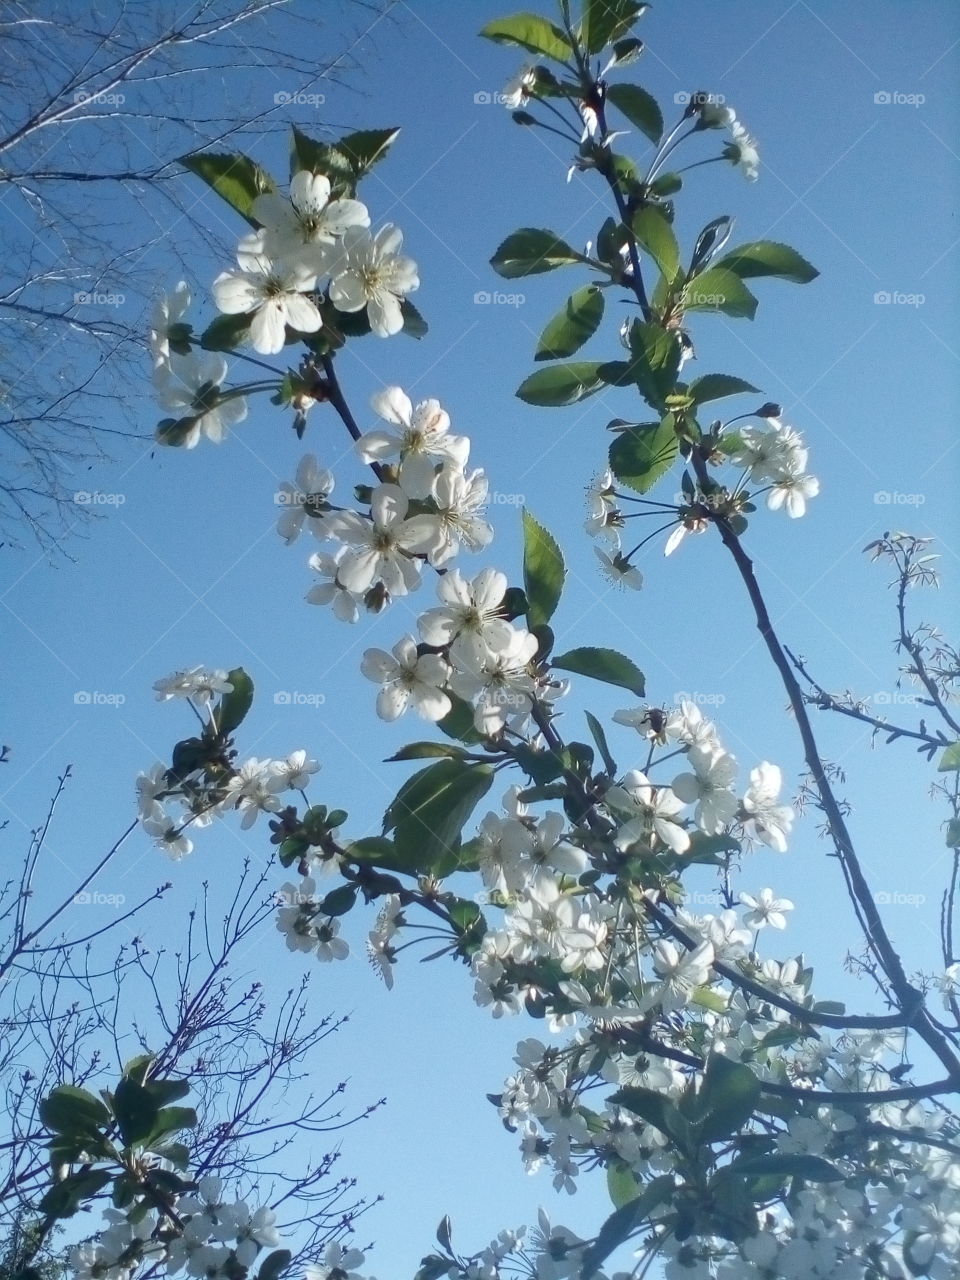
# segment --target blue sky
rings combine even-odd
[[[793,3],[656,4],[642,22],[647,51],[631,73],[674,114],[674,95],[699,88],[723,95],[761,144],[761,179],[750,185],[726,164],[694,170],[677,205],[682,241],[720,213],[736,216],[735,240],[778,239],[793,245],[822,271],[807,288],[760,281],[757,320],[698,319],[696,372],[725,371],[754,382],[806,436],[822,490],[802,522],[760,511],[747,540],[782,636],[827,686],[881,697],[894,693],[893,612],[884,569],[868,565],[861,548],[888,527],[936,537],[944,587],[914,598],[920,615],[956,635],[959,456],[955,423],[958,383],[957,73],[960,13],[950,1]],[[645,591],[622,596],[600,580],[582,525],[584,486],[604,461],[607,420],[634,412],[628,392],[612,390],[567,410],[533,409],[514,399],[542,327],[581,277],[575,271],[501,282],[487,264],[498,243],[517,226],[548,226],[574,245],[593,238],[608,209],[588,175],[565,182],[570,157],[559,138],[519,127],[490,99],[522,60],[474,35],[509,5],[400,2],[369,42],[361,78],[328,91],[324,105],[280,107],[302,129],[402,126],[394,151],[361,190],[376,223],[396,221],[422,271],[417,304],[432,326],[425,341],[363,339],[341,357],[341,381],[363,427],[373,426],[369,395],[390,382],[442,402],[490,475],[497,539],[485,559],[519,579],[518,504],[524,502],[561,540],[571,577],[556,623],[560,647],[606,642],[627,651],[645,671],[652,702],[696,692],[712,707],[743,772],[763,758],[780,762],[794,785],[801,767],[783,697],[765,663],[737,581],[714,538],[691,539],[667,562],[655,542],[644,557]],[[189,730],[184,708],[153,701],[151,682],[183,665],[246,666],[259,691],[239,744],[244,755],[280,755],[304,745],[324,763],[312,793],[351,811],[351,834],[372,833],[405,768],[378,763],[424,728],[409,718],[390,728],[375,719],[374,688],[357,673],[364,647],[392,644],[432,602],[432,587],[351,629],[304,602],[311,544],[285,548],[275,533],[275,490],[308,448],[337,473],[341,494],[362,477],[338,420],[316,408],[302,446],[283,415],[261,398],[225,445],[184,452],[141,447],[78,479],[76,488],[115,497],[88,536],[70,545],[75,561],[52,564],[28,550],[3,560],[5,737],[14,750],[3,775],[4,857],[15,861],[64,762],[76,771],[49,854],[51,888],[92,862],[133,814],[132,780]],[[514,1040],[543,1029],[517,1021],[497,1025],[471,1004],[469,975],[448,965],[402,965],[392,994],[381,989],[357,949],[348,963],[317,970],[320,1005],[354,1013],[334,1047],[329,1077],[350,1073],[358,1106],[386,1092],[390,1108],[343,1136],[344,1168],[388,1200],[364,1226],[382,1244],[373,1269],[401,1276],[416,1265],[444,1211],[474,1247],[553,1200],[548,1181],[528,1178],[485,1097],[508,1074]],[[924,897],[919,905],[893,902],[886,915],[910,970],[935,966],[937,911],[947,863],[938,812],[924,798],[932,771],[906,747],[873,750],[859,727],[819,720],[824,755],[842,765],[864,862],[878,892]],[[770,884],[797,902],[791,943],[823,966],[822,999],[850,986],[838,966],[855,939],[836,869],[807,819],[786,857],[759,853],[741,877],[747,891]],[[204,877],[226,883],[241,856],[265,857],[265,831],[200,833],[194,856],[172,869],[140,838],[100,890],[131,895],[171,876],[177,910],[186,911]],[[228,266],[240,223],[198,192],[197,214],[224,242],[220,260],[197,248],[195,285]],[[301,962],[268,935],[248,961],[284,987],[298,979]],[[581,681],[566,717],[575,726],[584,706],[603,716],[635,700]],[[251,76],[250,102],[258,105],[299,87],[274,66]],[[131,370],[130,401],[145,431],[157,420],[145,371]],[[609,319],[584,355],[613,358],[617,323]],[[178,278],[169,251],[156,250],[157,292]],[[591,1211],[579,1198],[559,1210],[573,1226],[589,1227]],[[285,176],[279,142],[256,152],[261,163]],[[190,256],[191,230],[183,223],[170,231],[179,253]],[[614,730],[622,764],[630,764],[631,736]],[[637,134],[623,142],[642,162],[645,144]],[[112,698],[76,704],[78,691]],[[521,299],[477,302],[478,292]],[[713,135],[689,159],[713,153]]]

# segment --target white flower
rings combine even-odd
[[[684,1007],[695,989],[707,983],[714,958],[714,951],[710,942],[703,942],[693,951],[682,950],[669,940],[661,940],[654,945],[653,952],[654,968],[664,984],[656,992],[654,999],[667,1012]]]
[[[225,396],[221,387],[227,373],[227,362],[217,352],[185,355],[171,354],[169,359],[154,369],[153,381],[160,406],[177,413],[176,425],[183,432],[182,447],[194,448],[203,434],[214,443],[221,443],[229,427],[243,420],[247,415],[247,404],[245,398]]]
[[[776,804],[782,785],[781,771],[777,766],[763,761],[759,766],[751,771],[749,787],[744,797],[743,805],[748,815],[746,826],[748,833],[778,852],[786,852],[787,840],[794,818],[792,807]]]
[[[154,306],[149,337],[149,344],[155,367],[168,361],[171,355],[170,340],[179,328],[183,328],[183,318],[191,302],[190,290],[186,282],[180,281],[172,292],[162,296]]]
[[[758,929],[769,925],[773,928],[781,930],[786,928],[786,917],[784,913],[793,910],[794,904],[790,900],[777,898],[771,888],[763,888],[756,897],[741,892],[738,901],[752,909],[744,915],[744,924]]]
[[[241,765],[236,775],[228,781],[227,794],[224,803],[225,807],[235,807],[242,814],[241,827],[246,830],[254,824],[260,812],[277,812],[281,806],[276,794],[284,785],[284,779],[276,772],[273,761],[252,758]]]
[[[138,813],[141,818],[159,817],[164,811],[159,799],[170,787],[166,777],[167,767],[162,763],[158,762],[147,772],[138,775],[135,786],[137,795]]]
[[[640,570],[630,564],[629,560],[618,552],[612,555],[598,547],[594,547],[594,552],[600,562],[603,575],[609,581],[619,587],[628,587],[634,590],[641,590],[643,583],[643,578]]]
[[[381,485],[373,492],[371,504],[371,520],[366,520],[355,512],[346,512],[338,522],[337,536],[349,546],[338,563],[337,577],[342,586],[352,592],[363,593],[379,580],[392,597],[405,595],[420,583],[420,565],[406,553],[411,539],[406,517],[408,506],[407,496],[396,485]]]
[[[290,182],[289,201],[276,192],[264,193],[256,198],[251,208],[251,215],[262,224],[261,230],[241,241],[241,251],[250,254],[265,253],[269,256],[294,258],[310,266],[318,273],[324,272],[330,248],[348,227],[369,227],[370,219],[366,207],[357,200],[344,198],[330,201],[331,187],[327,176],[302,170],[294,174]]]
[[[488,496],[488,481],[482,469],[467,473],[452,464],[446,464],[434,479],[431,501],[436,511],[415,516],[408,522],[412,537],[411,548],[426,555],[431,566],[438,568],[447,564],[458,552],[462,543],[472,552],[486,547],[493,540],[493,528],[482,516]]]
[[[191,853],[193,849],[192,841],[187,837],[173,819],[162,807],[158,806],[156,811],[142,821],[143,829],[155,839],[157,846],[173,860],[178,861],[183,857]]]
[[[172,675],[155,682],[153,687],[156,692],[156,700],[163,701],[173,698],[188,698],[204,705],[211,700],[214,694],[231,692],[234,686],[227,680],[227,671],[217,670],[207,670],[200,666],[187,670],[177,671]]]
[[[386,898],[377,919],[375,927],[368,935],[367,952],[370,962],[383,981],[388,990],[393,990],[393,969],[396,958],[396,951],[391,945],[391,940],[404,920],[402,916],[398,895],[390,894]]]
[[[610,788],[604,797],[608,806],[627,819],[616,833],[614,842],[617,849],[625,852],[637,843],[654,852],[657,839],[676,854],[686,853],[690,846],[690,837],[679,823],[678,816],[683,807],[682,803],[669,787],[654,787],[641,771],[632,770],[625,775],[622,784]]]
[[[274,1226],[276,1214],[267,1207],[260,1207],[252,1213],[244,1201],[239,1201],[232,1208],[236,1256],[239,1266],[250,1268],[261,1248],[272,1248],[280,1244],[280,1237]]]
[[[422,639],[431,646],[450,646],[450,660],[455,666],[468,670],[483,670],[486,659],[506,650],[514,641],[514,628],[499,613],[507,586],[507,578],[502,572],[488,568],[483,570],[468,584],[457,569],[449,571],[438,581],[437,594],[443,604],[422,614],[418,623]]]
[[[792,518],[802,517],[805,513],[807,500],[818,495],[820,487],[818,478],[808,474],[800,474],[777,481],[766,497],[768,509],[776,510],[785,505],[788,515]]]
[[[949,1011],[951,1007],[951,1001],[955,1001],[960,995],[960,961],[952,964],[940,975],[935,978],[936,984],[942,994],[944,1007]]]
[[[354,623],[359,619],[358,601],[360,596],[347,590],[338,579],[337,575],[340,561],[346,553],[346,547],[340,547],[335,555],[323,552],[313,553],[308,561],[308,566],[326,580],[318,583],[309,589],[305,597],[308,603],[319,605],[332,605],[334,614],[339,620]]]
[[[300,749],[293,752],[284,760],[277,760],[272,762],[272,770],[280,784],[280,789],[302,790],[308,785],[311,775],[317,773],[321,767],[318,761],[308,757],[305,750]]]
[[[355,1270],[364,1264],[364,1254],[356,1249],[344,1249],[342,1244],[335,1242],[328,1245],[325,1251],[322,1265],[310,1265],[305,1268],[306,1280],[365,1280]]]
[[[672,711],[667,717],[664,729],[666,736],[689,747],[701,747],[706,750],[721,749],[714,724],[705,719],[696,703],[683,699],[678,710]]]
[[[418,655],[416,640],[408,634],[394,645],[391,654],[376,648],[366,650],[361,663],[361,672],[365,677],[382,685],[376,703],[378,716],[387,721],[396,720],[411,704],[422,718],[436,722],[451,711],[450,697],[442,691],[451,669],[439,654]]]
[[[325,537],[323,509],[335,484],[334,476],[328,469],[320,467],[314,455],[308,453],[299,461],[294,484],[285,481],[280,484],[276,500],[285,508],[278,521],[277,531],[289,546],[298,538],[305,520],[309,520],[309,525],[317,537]]]
[[[494,654],[487,654],[480,663],[475,652],[461,652],[459,669],[451,676],[450,686],[459,696],[469,701],[477,698],[474,721],[478,731],[488,736],[498,735],[508,721],[512,723],[527,717],[532,709],[537,682],[527,669],[538,648],[537,638],[526,630],[514,629],[509,646]]]
[[[286,339],[286,325],[298,333],[314,333],[322,327],[322,320],[316,305],[305,293],[316,286],[316,272],[299,263],[276,261],[260,254],[244,254],[241,259],[244,270],[221,273],[213,283],[214,300],[219,310],[227,314],[247,314],[251,315],[250,336],[252,347],[261,354],[276,354],[282,350]]]
[[[731,755],[719,749],[700,746],[690,747],[687,758],[695,772],[679,774],[671,784],[675,794],[685,804],[696,804],[695,820],[706,834],[716,835],[733,820],[737,807],[737,800],[731,789],[736,775],[736,761]]]
[[[403,235],[393,224],[387,224],[373,236],[369,231],[356,227],[349,227],[343,232],[340,255],[329,265],[331,280],[329,290],[330,299],[338,310],[349,313],[366,309],[372,331],[379,336],[391,336],[403,328],[401,300],[420,286],[416,264],[410,259],[399,255]]]
[[[388,423],[400,428],[399,432],[376,430],[364,434],[355,444],[364,463],[383,462],[400,455],[401,459],[397,481],[409,498],[425,499],[434,487],[435,461],[451,461],[459,470],[466,464],[470,445],[469,438],[448,434],[450,419],[437,400],[432,399],[418,403],[415,408],[401,387],[392,386],[375,395],[372,400],[374,411]]]
[[[759,154],[755,140],[738,121],[734,120],[731,124],[731,141],[724,151],[725,157],[731,160],[733,164],[739,167],[741,171],[748,180],[753,181],[757,179],[759,170]]]
[[[506,85],[501,95],[501,100],[504,106],[511,110],[519,109],[527,104],[531,90],[536,86],[537,78],[535,67],[526,64]]]
[[[699,122],[698,128],[718,129],[735,126],[736,118],[734,109],[714,101],[708,97],[706,101],[702,101],[698,104]]]

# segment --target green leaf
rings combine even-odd
[[[719,374],[708,374],[695,379],[687,389],[687,393],[697,405],[729,396],[748,393],[759,393],[759,389],[742,379],[731,375]]]
[[[161,1141],[167,1136],[185,1129],[190,1129],[196,1127],[197,1121],[197,1113],[193,1108],[172,1106],[160,1109],[156,1117],[156,1121],[151,1131],[146,1137],[146,1142],[152,1149],[154,1144]]]
[[[659,425],[630,427],[618,434],[608,450],[610,466],[618,480],[640,493],[645,493],[670,469],[678,455],[679,447],[672,414],[667,414]]]
[[[545,785],[560,777],[566,764],[563,755],[549,749],[538,749],[522,742],[516,742],[511,749],[511,753],[520,767],[536,785]]]
[[[751,1157],[740,1157],[720,1171],[724,1176],[751,1177],[772,1174],[784,1179],[788,1177],[799,1177],[811,1181],[826,1182],[843,1180],[844,1174],[828,1161],[813,1155],[785,1153]]]
[[[635,382],[648,403],[662,412],[665,405],[666,397],[674,391],[681,362],[682,348],[679,336],[675,331],[669,331],[656,324],[637,321],[631,327],[629,335],[631,359],[623,374],[626,383]]]
[[[57,1183],[46,1192],[37,1206],[40,1213],[55,1218],[71,1218],[80,1208],[85,1200],[89,1200],[111,1181],[113,1175],[109,1170],[84,1170],[71,1175]]]
[[[585,715],[589,728],[603,760],[606,771],[612,778],[618,772],[616,763],[610,752],[604,729],[598,719],[587,710]]]
[[[680,265],[680,250],[673,228],[659,209],[650,204],[638,210],[633,217],[631,225],[635,237],[640,245],[655,261],[661,273],[668,282],[672,282],[678,273]]]
[[[753,319],[757,308],[757,300],[750,292],[736,273],[721,266],[712,266],[688,282],[684,289],[681,304],[686,311],[718,311],[735,318],[742,317]]]
[[[476,730],[474,722],[474,710],[471,703],[448,690],[448,696],[452,704],[450,712],[437,723],[437,727],[448,736],[468,745],[475,745],[483,742],[483,735]]]
[[[645,680],[641,671],[629,658],[615,650],[606,648],[582,647],[552,658],[550,666],[579,674],[627,689],[641,697],[645,695]]]
[[[466,753],[463,748],[451,744],[423,741],[406,745],[391,757],[386,758],[386,762],[398,762],[421,759],[434,758],[464,758]]]
[[[569,364],[552,366],[538,371],[527,378],[516,391],[516,396],[527,404],[546,407],[558,407],[572,405],[600,390],[606,384],[598,374],[601,365],[597,362],[574,362]]]
[[[634,0],[586,0],[581,30],[581,37],[589,54],[599,53],[608,43],[620,39],[649,7],[649,3],[639,3]]]
[[[948,821],[946,830],[945,843],[948,848],[960,848],[960,819],[954,818]]]
[[[261,1263],[257,1276],[259,1280],[278,1280],[284,1270],[289,1264],[292,1258],[292,1251],[285,1249],[277,1249],[268,1254]]]
[[[608,87],[606,96],[608,101],[613,102],[620,112],[655,145],[659,142],[663,132],[663,117],[656,99],[641,87],[630,84],[616,84]]]
[[[238,667],[228,672],[227,679],[233,687],[231,691],[222,695],[218,704],[215,716],[217,728],[221,734],[230,734],[241,724],[252,706],[254,691],[253,681],[243,668]]]
[[[771,276],[798,283],[808,283],[818,277],[819,271],[791,247],[781,243],[770,241],[758,241],[736,247],[715,263],[715,267],[729,270],[741,278]]]
[[[518,46],[532,53],[562,62],[571,58],[573,54],[572,46],[562,30],[537,14],[523,12],[489,22],[478,34],[497,43]]]
[[[938,772],[947,772],[960,770],[960,741],[946,747],[941,756],[938,766]]]
[[[534,358],[536,361],[557,359],[573,355],[596,331],[602,319],[604,308],[603,292],[595,285],[588,285],[573,293],[562,308],[550,321],[542,332]]]
[[[714,1053],[709,1057],[700,1090],[693,1098],[698,1115],[698,1131],[701,1142],[708,1144],[734,1135],[744,1127],[752,1116],[761,1092],[761,1082],[748,1066],[732,1061],[721,1054]]]
[[[421,771],[406,781],[384,815],[384,832],[394,830],[397,853],[403,861],[409,859],[421,874],[447,874],[456,864],[462,829],[476,805],[491,787],[494,775],[492,767],[485,764],[469,764],[456,760],[444,760]]]
[[[564,560],[556,542],[550,533],[524,508],[522,518],[524,539],[523,568],[524,588],[528,603],[527,616],[528,626],[532,628],[549,622],[560,600],[565,578]]]
[[[619,1161],[613,1161],[607,1165],[606,1176],[608,1193],[612,1202],[616,1208],[621,1208],[626,1204],[635,1199],[641,1192],[642,1188],[627,1165]]]
[[[304,170],[326,176],[331,181],[331,193],[335,198],[354,194],[359,181],[386,152],[401,131],[397,128],[358,131],[347,135],[331,144],[313,140],[294,127],[292,131],[293,139],[291,171]]]
[[[224,314],[216,317],[204,331],[199,340],[201,348],[210,351],[231,351],[248,342],[251,318],[249,314]]]
[[[98,1098],[84,1089],[69,1085],[63,1085],[53,1089],[39,1104],[39,1113],[42,1123],[52,1132],[78,1136],[88,1133],[95,1133],[113,1120],[110,1111]]]
[[[614,1211],[602,1225],[594,1242],[584,1251],[579,1276],[580,1280],[590,1280],[611,1253],[638,1231],[650,1214],[675,1191],[674,1179],[668,1175],[661,1175],[645,1186],[639,1195]]]
[[[401,332],[418,340],[426,336],[429,330],[428,324],[416,306],[408,298],[402,298],[400,306],[403,322],[403,326]]]
[[[637,1115],[670,1138],[682,1145],[689,1139],[690,1135],[688,1123],[674,1103],[663,1095],[653,1090],[637,1086],[625,1086],[610,1095],[608,1100],[610,1104],[621,1107]]]
[[[347,883],[326,894],[319,906],[323,915],[330,917],[342,916],[352,909],[355,903],[358,890],[358,885]]]
[[[261,224],[249,214],[255,199],[261,194],[276,190],[276,184],[269,174],[247,156],[240,154],[197,153],[180,157],[179,161],[184,167],[207,183],[222,199],[239,213],[256,229]]]
[[[120,1131],[121,1139],[125,1147],[130,1147],[142,1142],[153,1132],[159,1113],[159,1106],[149,1090],[129,1077],[124,1075],[119,1082],[113,1096],[113,1108]]]
[[[506,238],[489,261],[499,275],[505,278],[514,278],[551,271],[559,267],[584,261],[584,257],[549,230],[532,228],[521,228]]]

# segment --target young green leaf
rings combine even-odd
[[[522,228],[505,238],[489,262],[499,275],[505,278],[514,278],[551,271],[559,267],[584,261],[584,257],[549,230],[532,228]]]
[[[680,264],[680,250],[673,228],[660,209],[648,204],[637,211],[632,220],[631,225],[635,237],[642,248],[653,258],[662,274],[668,282],[672,282],[678,273]]]
[[[581,38],[588,52],[592,54],[600,53],[608,43],[618,40],[628,32],[643,13],[650,7],[648,3],[639,3],[635,0],[586,0],[581,29]]]
[[[250,314],[220,314],[207,326],[199,340],[200,346],[203,350],[214,351],[231,351],[248,341],[251,321]]]
[[[729,270],[741,278],[771,276],[797,283],[808,283],[817,278],[820,272],[790,246],[772,241],[758,241],[736,247],[713,265]]]
[[[254,689],[252,680],[243,668],[235,668],[228,673],[227,680],[233,686],[232,691],[223,694],[216,708],[215,717],[217,728],[221,734],[230,734],[240,725],[248,713],[253,703]]]
[[[694,311],[720,311],[732,317],[743,317],[753,319],[758,305],[757,300],[743,283],[739,275],[724,267],[718,265],[709,268],[689,281],[684,289],[681,301],[684,309]]]
[[[603,1224],[595,1240],[584,1252],[579,1273],[579,1280],[591,1280],[608,1256],[638,1231],[650,1214],[675,1192],[673,1177],[662,1174],[647,1184],[639,1195],[614,1211]]]
[[[111,1114],[102,1101],[84,1089],[67,1084],[53,1089],[39,1104],[40,1121],[52,1132],[70,1135],[96,1132],[112,1120]]]
[[[485,764],[469,764],[456,760],[443,760],[408,779],[388,808],[384,820],[385,832],[395,828],[395,846],[401,860],[410,859],[419,874],[447,874],[456,863],[456,854],[460,845],[462,828],[478,802],[489,791],[494,775],[492,767]]]
[[[518,46],[532,53],[562,62],[571,58],[573,54],[572,46],[562,30],[539,15],[523,12],[491,21],[478,32],[481,36],[497,43]]]
[[[550,662],[553,667],[583,675],[610,684],[627,689],[641,697],[645,694],[645,679],[642,672],[629,658],[615,650],[606,648],[581,647],[553,657]]]
[[[938,772],[950,772],[960,770],[960,741],[946,747],[941,756],[938,765]]]
[[[659,424],[631,427],[619,433],[608,450],[610,467],[618,480],[640,493],[645,493],[670,469],[678,455],[679,447],[673,415],[667,414]]]
[[[708,374],[695,379],[687,389],[687,393],[695,404],[701,404],[729,396],[748,393],[759,393],[759,389],[742,379],[731,375],[719,374]]]
[[[516,391],[516,397],[531,405],[546,407],[562,407],[572,405],[600,390],[605,384],[599,373],[601,366],[598,362],[574,362],[542,369],[529,376]]]
[[[276,184],[269,174],[247,156],[240,154],[197,153],[180,157],[179,161],[184,167],[207,183],[219,196],[256,229],[261,225],[251,214],[251,208],[258,195],[276,190]]]
[[[528,626],[532,628],[548,623],[560,601],[565,575],[564,559],[553,536],[524,508],[522,515],[524,541],[523,564],[524,588],[528,603],[527,618]]]
[[[663,133],[663,117],[659,106],[655,98],[639,86],[630,84],[615,84],[607,88],[607,99],[615,105],[621,113],[655,145],[658,144]]]
[[[604,308],[603,292],[595,285],[587,285],[573,293],[562,308],[550,321],[542,332],[534,358],[537,361],[558,359],[573,355],[596,331],[602,319]]]

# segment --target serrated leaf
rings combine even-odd
[[[358,885],[347,883],[325,895],[320,904],[320,910],[323,915],[333,918],[343,915],[350,911],[355,903],[358,890]]]
[[[645,695],[645,680],[643,674],[632,660],[615,650],[607,648],[581,647],[553,657],[550,662],[552,667],[576,673],[627,689],[641,697]]]
[[[563,557],[554,538],[525,508],[522,513],[524,541],[523,560],[524,588],[528,603],[527,616],[528,627],[532,628],[546,624],[553,615],[561,597],[565,576],[565,567]]]
[[[701,404],[729,396],[750,393],[759,393],[759,389],[742,379],[731,375],[719,374],[707,374],[696,379],[687,387],[687,393],[695,404]]]
[[[528,51],[563,63],[572,57],[573,49],[562,30],[537,14],[522,12],[489,22],[478,32],[481,36],[497,43],[518,46]]]
[[[474,710],[472,704],[451,691],[447,691],[451,702],[451,711],[437,723],[437,727],[448,736],[468,745],[475,745],[483,742],[483,735],[477,731],[474,721]]]
[[[649,3],[639,3],[634,0],[586,0],[581,30],[581,37],[589,53],[597,54],[611,41],[620,39],[649,7]]]
[[[619,481],[640,493],[645,493],[670,469],[678,455],[679,447],[673,416],[669,414],[657,425],[631,427],[619,433],[608,450],[610,467]]]
[[[947,772],[960,770],[960,741],[946,747],[941,756],[937,768],[938,772]]]
[[[718,311],[735,318],[754,318],[758,303],[737,274],[721,266],[712,266],[688,282],[683,291],[681,304],[686,311]]]
[[[408,298],[402,298],[400,305],[401,313],[403,320],[403,326],[401,332],[418,340],[426,336],[429,330],[428,324],[416,306]]]
[[[672,282],[678,273],[680,265],[680,250],[674,230],[660,209],[648,204],[634,214],[631,225],[635,238],[643,249],[653,258],[661,273],[668,282]]]
[[[630,84],[615,84],[607,88],[607,100],[615,105],[622,114],[654,144],[658,144],[663,133],[663,119],[661,110],[655,98],[639,86]]]
[[[606,771],[612,777],[616,776],[618,769],[610,751],[604,729],[598,719],[587,710],[585,716],[592,735],[603,760]]]
[[[814,1155],[784,1153],[738,1158],[720,1171],[724,1176],[749,1177],[772,1174],[784,1179],[788,1177],[799,1177],[811,1181],[826,1182],[843,1180],[844,1174],[828,1161]]]
[[[721,1054],[714,1053],[709,1057],[701,1086],[694,1098],[698,1118],[697,1129],[700,1140],[707,1144],[732,1136],[745,1126],[753,1114],[761,1092],[761,1082],[748,1066],[732,1061]]]
[[[252,680],[243,668],[238,667],[228,672],[227,680],[233,687],[230,692],[222,694],[215,713],[216,726],[221,734],[230,734],[241,724],[252,706],[254,694],[254,686]]]
[[[436,758],[463,758],[466,754],[463,748],[454,745],[435,742],[423,741],[406,745],[393,755],[386,758],[386,762],[398,762],[421,759]]]
[[[271,176],[250,158],[242,154],[195,153],[178,158],[179,162],[189,171],[199,177],[244,218],[253,228],[259,228],[260,223],[250,215],[251,208],[258,195],[276,190],[276,185]]]
[[[580,254],[549,230],[532,228],[521,228],[503,241],[489,262],[499,275],[509,279],[547,272],[562,266],[574,264],[584,260]]]
[[[80,1171],[57,1183],[44,1194],[37,1207],[39,1213],[61,1219],[71,1217],[79,1210],[85,1200],[89,1200],[113,1180],[111,1171],[101,1169]]]
[[[462,828],[477,804],[490,788],[494,775],[492,767],[485,764],[470,764],[457,760],[443,760],[408,779],[388,808],[384,817],[384,832],[393,830],[397,854],[421,874],[444,875],[456,866]]]
[[[516,397],[529,404],[544,407],[560,407],[572,405],[600,390],[605,384],[598,372],[601,366],[598,362],[575,362],[542,369],[528,377],[516,391]]]
[[[200,346],[203,350],[214,351],[231,351],[247,342],[249,338],[251,319],[250,314],[224,314],[216,317],[204,331],[199,340]]]
[[[123,1076],[113,1094],[113,1107],[123,1145],[129,1147],[139,1144],[153,1132],[160,1110],[156,1100],[149,1090],[128,1076]]]
[[[616,1210],[603,1223],[595,1241],[584,1251],[578,1280],[591,1280],[608,1256],[633,1235],[655,1209],[674,1192],[674,1179],[668,1175],[661,1175],[645,1186],[638,1196]]]
[[[81,1088],[69,1085],[55,1087],[39,1104],[39,1113],[42,1123],[52,1132],[68,1135],[79,1135],[96,1132],[112,1120],[111,1112],[96,1096]]]
[[[572,355],[594,335],[602,319],[604,310],[604,299],[602,291],[595,285],[588,285],[573,293],[562,308],[549,322],[541,334],[534,357],[536,361],[559,359]]]
[[[606,1171],[606,1178],[608,1193],[612,1202],[616,1208],[621,1208],[641,1194],[642,1186],[634,1176],[628,1166],[619,1161],[608,1164]]]
[[[293,140],[291,171],[304,170],[326,176],[331,184],[331,195],[335,198],[354,195],[357,184],[385,153],[401,131],[397,128],[357,131],[330,143],[315,141],[295,127],[292,131]]]
[[[741,278],[771,276],[798,283],[808,283],[818,277],[819,271],[790,246],[772,241],[758,241],[736,247],[714,265],[729,270]]]
[[[161,1108],[157,1114],[155,1122],[150,1132],[145,1138],[145,1142],[152,1148],[154,1144],[163,1140],[168,1135],[196,1127],[197,1121],[197,1113],[193,1108],[170,1106]]]

